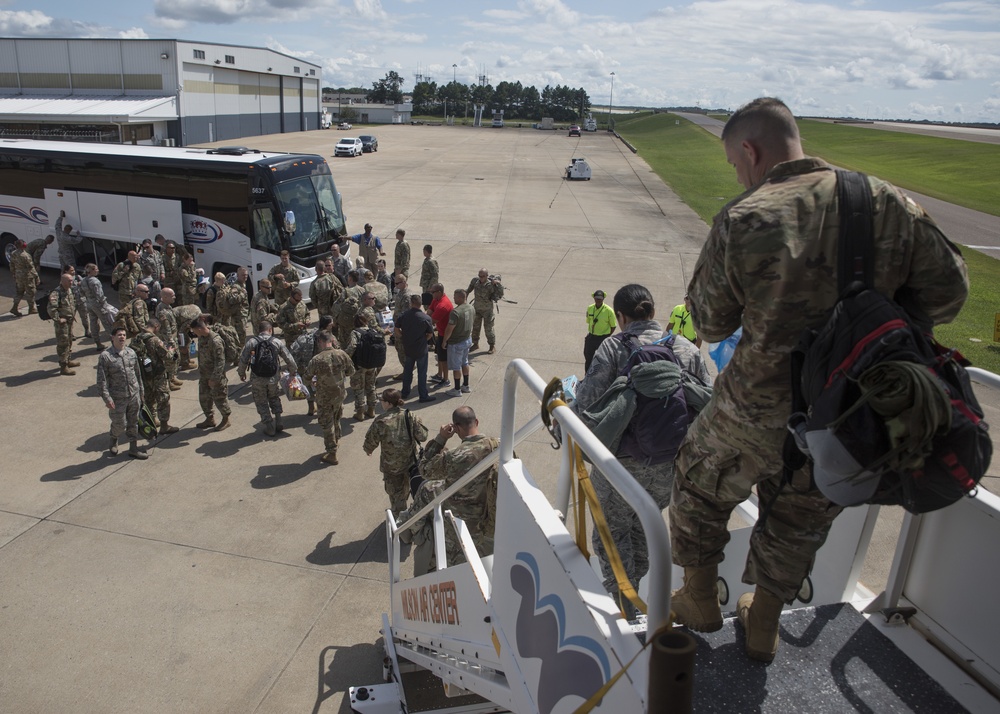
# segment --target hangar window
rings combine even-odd
[[[315,76],[315,69],[310,69],[309,71],[309,75],[311,76]]]
[[[204,50],[194,49],[193,51],[193,55],[195,59],[205,59],[206,55]]]
[[[300,67],[296,66],[293,67],[293,72],[296,73],[300,73]]]
[[[235,57],[232,55],[225,55],[225,62],[229,64],[235,64]]]

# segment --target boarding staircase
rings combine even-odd
[[[581,551],[566,524],[576,518],[570,497],[574,478],[573,449],[563,448],[555,502],[551,504],[513,449],[544,426],[537,408],[547,385],[524,360],[512,360],[505,373],[500,448],[406,522],[398,525],[387,511],[391,609],[383,617],[385,683],[350,688],[351,708],[360,714],[392,714],[421,711],[551,713],[575,712],[590,699],[594,712],[739,711],[741,706],[713,681],[699,680],[695,649],[709,671],[748,679],[731,683],[733,693],[759,688],[761,674],[733,644],[742,641],[729,620],[719,639],[692,637],[668,625],[671,583],[681,575],[671,566],[669,536],[662,514],[650,497],[566,405],[551,409],[565,439],[572,439],[635,509],[647,537],[650,570],[641,590],[648,607],[647,616],[628,623],[603,588],[599,572]],[[886,591],[875,597],[857,583],[879,508],[848,508],[837,520],[795,602],[782,617],[783,636],[799,627],[818,643],[824,623],[839,623],[827,639],[831,659],[853,661],[853,647],[868,638],[880,643],[879,667],[906,673],[902,685],[879,672],[875,686],[866,679],[855,684],[865,697],[887,696],[905,702],[922,691],[916,681],[925,672],[926,686],[956,711],[1000,711],[1000,627],[985,605],[1000,589],[996,552],[1000,539],[1000,499],[983,490],[944,510],[920,516],[906,515]],[[495,464],[500,465],[494,554],[479,555],[465,524],[440,506],[454,493]],[[749,588],[741,579],[757,505],[749,501],[740,507],[720,572],[719,589],[724,612]],[[400,533],[429,514],[433,521],[437,570],[417,577],[402,578]],[[831,666],[788,652],[790,695],[806,693],[810,666],[829,679]],[[467,562],[448,567],[445,562],[444,528],[455,528]],[[849,705],[858,702],[849,666],[832,680]],[[764,672],[768,690],[780,690],[780,658]],[[1000,376],[972,368],[972,379],[1000,390]],[[898,649],[899,667],[880,649]],[[519,410],[518,385],[531,393]],[[775,708],[754,701],[757,710],[783,711]],[[533,416],[516,429],[517,417]]]

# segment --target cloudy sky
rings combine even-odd
[[[410,89],[418,72],[442,84],[456,78],[468,84],[484,73],[493,85],[505,79],[539,87],[557,83],[586,89],[594,104],[607,105],[614,71],[614,105],[730,107],[762,94],[780,96],[800,115],[1000,122],[1000,0],[839,0],[625,0],[271,0],[0,0],[0,36],[173,38],[267,47],[321,64],[324,86],[368,86],[391,70],[401,73]]]

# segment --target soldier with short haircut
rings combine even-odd
[[[278,310],[274,324],[281,329],[286,346],[290,347],[297,337],[308,327],[310,320],[309,309],[303,301],[301,289],[296,287],[292,291],[288,300]]]
[[[838,298],[838,177],[831,166],[804,153],[795,117],[783,101],[764,97],[752,101],[732,114],[722,133],[725,154],[746,192],[727,204],[716,217],[687,286],[696,333],[709,342],[723,341],[742,325],[743,335],[729,363],[716,380],[713,396],[692,425],[678,453],[669,518],[674,563],[684,567],[684,585],[670,602],[679,622],[699,631],[714,631],[724,626],[716,586],[718,564],[723,558],[731,512],[755,490],[761,503],[771,503],[770,516],[753,531],[743,580],[757,587],[739,598],[736,609],[744,631],[746,655],[769,663],[777,655],[780,616],[784,604],[793,602],[841,507],[830,502],[815,485],[807,468],[792,474],[790,487],[783,478],[782,453],[791,407],[790,355],[804,329],[823,325]],[[924,210],[895,186],[868,176],[873,210],[873,287],[884,296],[900,298],[913,315],[922,315],[927,328],[954,320],[969,293],[967,270],[959,249],[946,238]]]
[[[290,262],[290,252],[284,249],[280,255],[280,262],[271,268],[267,277],[271,281],[274,292],[274,299],[280,308],[290,297],[292,291],[299,283],[301,277],[296,269]]]
[[[249,320],[249,300],[247,286],[249,272],[246,267],[241,266],[237,269],[235,282],[226,288],[226,310],[229,314],[223,318],[224,323],[232,327],[236,332],[239,345],[244,346],[248,338],[247,327]]]
[[[265,278],[259,282],[259,290],[254,296],[250,303],[249,310],[249,319],[255,335],[258,332],[261,321],[266,320],[273,323],[276,317],[278,308],[271,298],[272,288],[272,284],[269,279]]]
[[[403,408],[404,399],[397,389],[386,389],[381,396],[384,413],[376,418],[366,433],[363,446],[365,453],[369,456],[381,445],[380,466],[385,490],[390,500],[390,507],[395,517],[405,510],[410,488],[410,468],[417,460],[418,445],[428,438],[428,430],[418,416]]]
[[[433,249],[431,244],[426,244],[423,249],[424,260],[421,267],[420,287],[422,292],[426,293],[431,291],[431,287],[439,281],[439,267],[437,261],[431,257]]]
[[[140,264],[144,271],[148,269],[150,275],[154,281],[159,282],[162,286],[166,278],[163,259],[160,253],[154,250],[153,241],[148,238],[142,241],[139,256]]]
[[[70,275],[71,279],[71,288],[75,301],[77,314],[81,323],[84,328],[84,337],[90,337],[89,322],[86,299],[81,290],[82,279],[77,273],[74,265],[64,265],[62,269],[64,274]],[[74,341],[79,338],[75,336],[71,336]]]
[[[65,211],[61,210],[55,225],[55,233],[58,244],[58,253],[60,265],[65,266],[76,266],[76,257],[75,246],[81,243],[85,237],[81,234],[79,230],[74,229],[70,224],[63,224],[66,217]]]
[[[174,241],[165,241],[163,252],[161,259],[164,277],[163,280],[163,287],[168,287],[173,289],[178,300],[180,299],[181,286],[182,282],[181,271],[184,256],[187,251],[180,251]],[[159,240],[163,239],[163,235],[157,235],[155,239]],[[183,303],[177,302],[178,306]]]
[[[407,278],[410,270],[410,263],[411,259],[410,246],[405,240],[405,230],[401,228],[396,231],[395,237],[397,241],[394,254],[394,268],[393,272],[395,276],[403,276]]]
[[[318,328],[309,328],[299,335],[289,349],[296,364],[300,374],[304,374],[313,356],[318,352],[317,341],[318,334],[322,331],[331,330],[334,323],[333,318],[327,314],[319,318]],[[307,399],[308,408],[307,416],[315,416],[315,395],[311,390]],[[339,343],[335,343],[334,347],[339,347]]]
[[[334,347],[334,337],[327,331],[321,331],[317,337],[318,352],[309,363],[305,375],[307,382],[314,384],[315,397],[318,411],[318,420],[323,430],[325,451],[323,461],[334,465],[338,464],[337,453],[338,443],[341,436],[341,421],[345,394],[344,379],[354,374],[354,364],[345,352]]]
[[[97,388],[109,411],[111,420],[109,454],[118,455],[118,441],[124,431],[130,440],[129,457],[145,460],[149,456],[138,448],[138,415],[144,396],[140,364],[135,352],[126,345],[126,333],[124,327],[115,327],[112,331],[111,346],[99,355],[97,367]]]
[[[333,282],[337,279],[332,275],[326,272],[326,264],[324,259],[319,259],[315,265],[316,276],[309,288],[309,297],[311,305],[315,308],[319,317],[330,314],[331,304],[331,299],[333,295]]]
[[[210,328],[203,317],[198,317],[191,324],[191,330],[198,338],[199,370],[199,403],[206,417],[204,421],[198,423],[195,428],[204,429],[214,428],[215,431],[222,431],[231,425],[230,420],[231,410],[228,399],[228,381],[226,375],[226,365],[225,346],[222,338]],[[218,409],[222,416],[222,421],[216,424],[213,405]]]
[[[208,288],[205,293],[205,313],[212,315],[220,324],[223,316],[220,310],[221,296],[222,292],[226,285],[226,275],[218,271],[213,277],[213,282]]]
[[[442,490],[452,485],[499,446],[498,440],[479,433],[478,420],[473,409],[466,405],[454,410],[451,423],[442,425],[437,436],[427,443],[419,470],[427,482],[440,481]],[[452,511],[454,515],[464,521],[481,556],[492,554],[495,529],[495,503],[498,469],[496,464],[457,492],[443,504],[443,509]],[[448,565],[464,562],[465,558],[453,528],[445,527],[445,535]],[[448,440],[457,434],[462,442],[453,449],[445,448]]]
[[[36,314],[37,310],[35,302],[35,295],[38,282],[38,273],[23,240],[18,240],[15,244],[15,249],[10,258],[10,268],[14,278],[15,286],[15,297],[10,313],[20,318],[19,306],[20,300],[25,299],[29,307],[29,314]]]
[[[175,434],[179,429],[169,424],[171,410],[169,382],[166,366],[177,359],[177,352],[159,337],[161,322],[154,317],[149,319],[143,330],[132,342],[133,351],[137,350],[145,357],[141,360],[140,371],[143,382],[144,402],[152,414],[161,434]]]
[[[183,384],[177,377],[178,361],[186,363],[189,359],[189,353],[187,349],[181,350],[179,337],[177,316],[174,309],[175,293],[172,288],[163,288],[160,301],[156,308],[155,316],[160,323],[159,337],[163,340],[167,347],[174,350],[179,359],[168,360],[166,364],[166,375],[169,391],[178,391]]]
[[[331,255],[327,262],[327,264],[332,266],[332,272],[336,279],[340,282],[342,287],[348,286],[348,275],[352,268],[350,260],[341,254],[340,246],[335,244],[331,246]]]
[[[488,354],[495,354],[495,341],[496,341],[494,329],[495,315],[495,302],[504,297],[504,289],[498,278],[491,278],[486,268],[481,268],[478,273],[478,277],[471,280],[467,292],[472,300],[475,312],[471,350],[479,349],[480,330],[484,329],[489,347]]]
[[[60,280],[60,285],[49,294],[49,313],[53,320],[61,375],[70,376],[75,375],[75,371],[70,368],[79,366],[79,362],[72,360],[72,328],[75,317],[76,306],[72,290],[72,276],[63,273]]]
[[[410,298],[414,295],[419,295],[415,292],[409,289],[407,280],[405,275],[394,275],[395,287],[395,292],[393,296],[393,322],[397,323],[401,315],[409,309]],[[394,342],[397,355],[401,368],[405,368],[406,359],[405,352],[403,348],[402,340],[396,338]],[[402,372],[398,375],[393,376],[394,380],[402,378]]]
[[[125,304],[119,312],[115,323],[125,327],[130,339],[134,338],[145,329],[145,325],[149,318],[147,302],[149,295],[149,287],[140,283],[134,287],[134,293],[132,299]]]
[[[194,320],[202,315],[200,306],[192,304],[178,306],[175,304],[172,311],[177,324],[178,343],[180,347],[180,363],[177,370],[182,371],[197,368],[197,364],[192,362],[190,346],[193,338],[189,335],[190,327]]]
[[[110,307],[104,293],[103,286],[98,275],[98,265],[89,262],[84,268],[85,276],[80,285],[80,292],[86,298],[87,314],[87,319],[89,323],[89,333],[93,338],[98,349],[103,351],[105,347],[101,340],[101,330],[102,326],[107,330],[110,336],[114,320],[111,318]]]
[[[285,344],[273,338],[272,324],[264,319],[260,324],[258,335],[247,340],[239,358],[238,374],[242,382],[247,381],[247,368],[250,368],[250,383],[252,395],[266,435],[273,436],[284,429],[281,420],[282,411],[281,392],[278,384],[281,375],[280,362],[284,362],[291,376],[297,373],[296,363]],[[252,365],[259,357],[261,349],[268,349],[273,346],[275,356],[274,373],[269,375],[259,374]]]
[[[142,276],[142,269],[138,262],[138,254],[134,251],[129,251],[126,258],[113,269],[112,276],[112,282],[118,284],[119,306],[125,306],[132,298],[135,288]]]
[[[379,368],[362,366],[356,359],[356,352],[363,339],[363,335],[369,330],[376,330],[380,339],[384,340],[384,334],[376,323],[370,321],[375,319],[369,307],[367,314],[364,308],[355,318],[355,328],[350,334],[349,342],[344,348],[346,353],[351,357],[355,364],[355,372],[351,378],[350,384],[354,397],[355,413],[353,418],[357,421],[362,421],[367,418],[374,418],[376,401],[375,386]],[[370,303],[373,299],[370,293],[365,293],[364,300]]]
[[[41,258],[45,251],[55,240],[55,235],[49,234],[44,238],[40,238],[33,240],[27,244],[27,251],[33,262],[36,270],[40,277],[41,263]]]

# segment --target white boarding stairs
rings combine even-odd
[[[571,714],[624,667],[629,667],[592,711],[620,714],[650,712],[650,648],[645,649],[603,586],[600,575],[583,555],[560,515],[568,512],[573,476],[570,450],[563,447],[555,507],[542,493],[520,459],[514,458],[514,447],[543,426],[538,414],[515,432],[517,385],[521,380],[540,401],[546,384],[522,359],[510,362],[505,375],[500,447],[399,528],[387,511],[391,612],[383,615],[386,684],[350,687],[351,708],[360,714],[393,714],[418,711]],[[1000,641],[996,626],[982,628],[985,606],[973,607],[962,585],[935,579],[935,568],[945,567],[950,578],[966,578],[966,587],[988,597],[1000,591],[1000,570],[991,566],[1000,537],[1000,499],[983,491],[933,515],[906,516],[887,591],[875,599],[857,581],[879,508],[848,508],[837,520],[798,596],[803,603],[819,605],[853,601],[887,614],[871,617],[904,651],[917,647],[916,660],[923,668],[942,666],[972,712],[1000,692]],[[667,624],[672,575],[669,536],[662,514],[650,497],[567,406],[558,406],[552,415],[636,511],[647,537],[650,573],[644,580],[648,632],[655,633]],[[496,463],[500,464],[494,554],[481,558],[464,523],[440,506],[448,497]],[[751,589],[741,578],[757,508],[748,501],[738,513],[750,525],[734,530],[718,574],[723,611],[734,609],[738,596]],[[399,532],[429,514],[433,517],[437,571],[406,579],[401,578]],[[424,670],[440,680],[443,693],[434,707],[419,703],[403,683],[408,674]],[[951,557],[937,546],[937,539],[951,527],[962,527],[962,548],[978,547],[979,562]],[[927,594],[934,614],[916,625],[921,637],[891,631],[902,605],[918,613],[906,621],[917,622],[924,614],[921,602],[907,599]],[[445,567],[444,527],[455,527],[468,562]],[[921,521],[933,520],[933,541],[919,553]],[[1000,389],[1000,378],[976,369],[973,378]],[[961,672],[939,655],[941,651],[964,664]],[[937,654],[921,651],[930,639]]]

